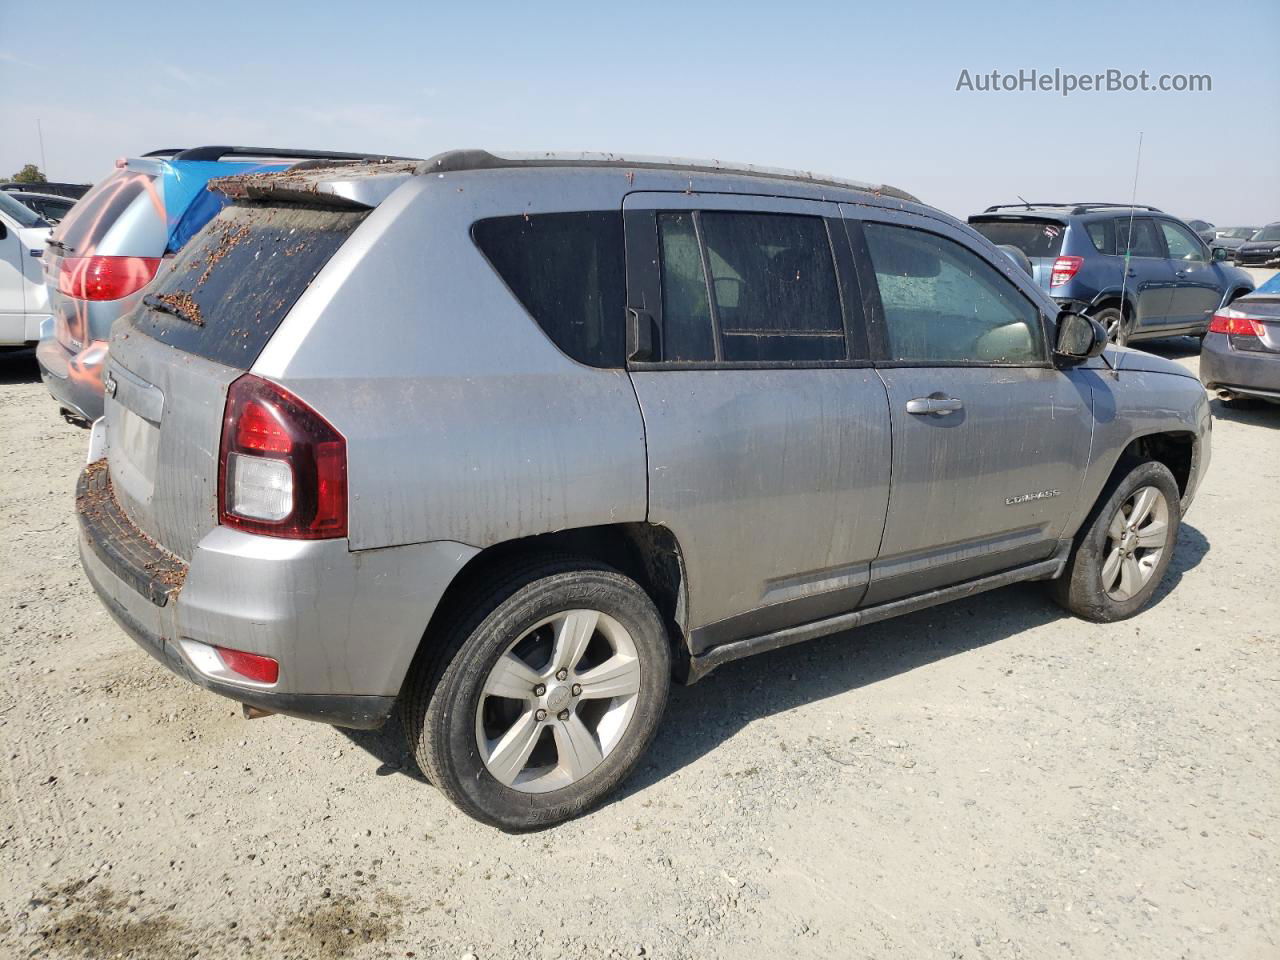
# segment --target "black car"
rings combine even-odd
[[[1194,230],[1206,243],[1210,243],[1214,235],[1215,225],[1207,221],[1199,219],[1191,219],[1182,221]]]
[[[1265,226],[1259,230],[1247,241],[1239,246],[1234,252],[1234,261],[1237,266],[1272,267],[1280,266],[1280,222],[1275,222]]]

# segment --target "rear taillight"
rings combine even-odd
[[[227,669],[247,679],[264,684],[274,684],[278,681],[279,665],[275,659],[261,655],[243,652],[215,646],[216,652]]]
[[[65,257],[60,263],[58,289],[62,294],[82,300],[100,301],[117,300],[138,292],[153,280],[162,259],[157,258],[117,256]]]
[[[1230,308],[1224,308],[1213,315],[1209,328],[1209,332],[1227,334],[1261,337],[1265,332],[1261,323],[1238,310]]]
[[[348,524],[345,439],[325,419],[282,387],[252,375],[243,375],[231,385],[227,397],[219,457],[219,519],[222,524],[242,530],[293,539],[317,539],[346,537]]]
[[[1080,269],[1083,264],[1083,257],[1077,256],[1058,256],[1054,262],[1051,273],[1050,283],[1051,287],[1061,286],[1070,280]]]

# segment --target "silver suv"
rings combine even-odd
[[[1131,616],[1151,599],[1170,562],[1180,522],[1209,461],[1207,396],[1192,374],[1156,356],[1108,347],[1097,321],[1059,310],[1035,282],[971,228],[893,188],[708,163],[462,151],[411,164],[375,163],[233,178],[216,185],[235,199],[169,265],[111,342],[105,408],[78,491],[82,562],[90,580],[123,629],[178,674],[244,704],[247,716],[276,712],[352,727],[376,727],[398,708],[417,764],[466,813],[510,831],[549,825],[580,814],[623,781],[657,731],[672,674],[691,683],[725,662],[1022,580],[1048,580],[1066,608],[1098,622]]]

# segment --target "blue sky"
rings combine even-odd
[[[1280,220],[1280,2],[1124,4],[1086,2],[811,4],[797,2],[704,4],[632,3],[227,3],[148,7],[70,1],[57,3],[57,27],[34,47],[0,35],[0,175],[39,158],[35,120],[41,119],[50,178],[93,181],[108,173],[115,158],[160,147],[215,143],[323,147],[428,156],[445,148],[588,149],[738,160],[892,183],[958,216],[1022,195],[1033,200],[1128,200],[1139,130],[1145,134],[1138,200],[1221,224]],[[1107,70],[1213,75],[1209,93],[957,93],[959,73],[1056,68],[1081,74]],[[29,4],[0,0],[2,21],[12,23]]]

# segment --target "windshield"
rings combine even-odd
[[[1221,232],[1220,236],[1224,238],[1239,239],[1249,239],[1257,230],[1257,228],[1251,227],[1239,227],[1235,228],[1231,228]]]
[[[6,192],[0,190],[0,210],[17,221],[18,225],[23,228],[40,227],[45,227],[49,224],[32,210],[13,198]]]
[[[1258,231],[1252,238],[1253,241],[1280,241],[1280,223],[1269,225]]]
[[[1044,220],[990,220],[973,222],[971,226],[997,246],[1011,245],[1019,249],[1029,258],[1042,258],[1057,257],[1062,248],[1064,228],[1061,223]]]

